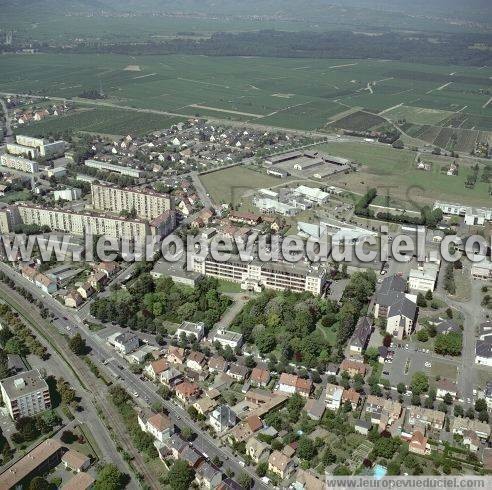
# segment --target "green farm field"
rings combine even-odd
[[[32,123],[25,127],[18,128],[17,133],[36,136],[44,136],[62,133],[68,129],[75,131],[111,135],[143,134],[170,126],[185,119],[181,118],[149,113],[138,113],[133,111],[115,108],[101,107],[86,107],[82,108],[59,117],[49,117],[39,122]]]
[[[452,162],[451,158],[421,155],[421,161],[431,163],[431,171],[418,170],[416,166],[416,152],[405,150],[397,150],[389,147],[367,143],[328,143],[318,147],[321,151],[351,159],[361,164],[359,171],[347,175],[341,174],[334,176],[332,180],[333,184],[361,194],[373,187],[378,188],[381,195],[389,195],[399,202],[407,203],[411,210],[413,202],[422,202],[431,203],[436,200],[447,200],[453,202],[466,202],[472,205],[490,206],[490,184],[481,181],[480,176],[484,167],[482,163],[477,183],[471,190],[465,187],[466,178],[471,172],[471,165],[477,162],[463,158],[456,161],[461,165],[457,176],[448,176],[441,172],[441,167]]]
[[[31,93],[36,95],[69,98],[76,98],[85,90],[102,88],[107,96],[105,103],[115,106],[166,112],[184,117],[197,115],[219,119],[249,122],[275,127],[302,130],[315,130],[330,128],[327,124],[352,108],[361,108],[376,116],[369,124],[405,113],[412,122],[423,124],[441,124],[445,117],[459,112],[476,129],[487,130],[492,119],[492,104],[487,104],[492,83],[492,68],[484,68],[426,65],[378,60],[345,60],[238,57],[216,57],[180,55],[157,56],[20,54],[0,57],[0,92]],[[107,127],[109,133],[119,132]],[[341,127],[338,123],[330,127]]]

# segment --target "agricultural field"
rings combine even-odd
[[[36,95],[76,99],[84,91],[102,88],[106,96],[104,104],[116,107],[142,109],[165,115],[196,116],[253,123],[282,128],[308,130],[333,130],[339,128],[367,130],[391,119],[405,118],[408,123],[432,127],[456,124],[460,128],[487,131],[492,128],[492,104],[487,104],[492,83],[492,68],[484,68],[424,65],[381,60],[346,60],[238,57],[216,57],[181,55],[132,56],[118,55],[23,55],[3,55],[0,61],[0,92],[32,93]],[[109,130],[105,124],[93,131]],[[148,128],[153,129],[153,120],[149,116]],[[115,124],[126,129],[123,123]]]
[[[143,134],[160,129],[166,128],[184,119],[182,118],[149,113],[138,113],[130,110],[102,107],[85,107],[58,117],[52,116],[41,121],[17,128],[16,132],[28,135],[39,136],[46,136],[62,133],[70,127],[71,131],[123,136],[129,134]]]
[[[279,179],[268,175],[264,173],[240,166],[233,167],[201,175],[200,179],[215,203],[228,203],[239,204],[244,196],[250,194],[260,188],[287,183],[289,179]]]
[[[401,202],[407,203],[408,209],[416,208],[414,202],[424,202],[430,204],[436,200],[467,202],[471,205],[482,206],[490,205],[490,184],[482,181],[479,176],[476,185],[472,188],[466,188],[465,183],[472,167],[477,161],[464,158],[457,159],[460,167],[458,175],[448,176],[442,172],[442,167],[454,162],[452,158],[429,155],[420,155],[421,161],[431,163],[431,171],[418,170],[416,163],[417,152],[405,150],[397,150],[390,147],[367,143],[329,143],[318,146],[319,150],[335,155],[351,159],[360,164],[359,171],[347,175],[341,174],[332,177],[332,184],[362,194],[372,187],[379,189],[380,194],[394,196]]]

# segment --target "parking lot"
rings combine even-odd
[[[454,381],[457,380],[459,361],[457,360],[445,358],[427,350],[423,352],[424,349],[417,350],[414,344],[406,342],[401,342],[402,347],[395,346],[392,362],[385,362],[383,368],[383,377],[389,379],[390,385],[396,387],[399,383],[410,384],[413,376],[416,372],[424,372],[432,383],[437,377],[444,378]]]

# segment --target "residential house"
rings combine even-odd
[[[96,291],[100,291],[108,281],[108,276],[102,271],[98,271],[88,277],[88,282],[92,288]]]
[[[40,288],[44,293],[49,294],[56,292],[58,287],[56,281],[53,280],[44,274],[40,273],[38,273],[35,277],[35,282],[36,286]]]
[[[352,410],[356,410],[360,402],[361,397],[359,393],[353,388],[349,388],[351,389],[346,389],[343,391],[342,398],[342,404],[349,402],[352,408]]]
[[[206,365],[207,364],[206,357],[203,353],[196,351],[191,351],[187,358],[186,362],[186,366],[190,369],[196,372],[202,372]]]
[[[326,386],[326,393],[325,398],[326,406],[329,410],[336,411],[340,408],[342,401],[342,397],[344,389],[343,387],[329,383]]]
[[[237,381],[241,381],[239,382],[245,381],[249,374],[250,369],[245,366],[235,363],[231,363],[227,372],[228,375]]]
[[[195,474],[195,479],[198,484],[200,488],[207,490],[214,490],[219,486],[222,481],[222,472],[212,464],[206,461],[202,461],[196,469]]]
[[[295,490],[325,490],[326,486],[325,482],[318,476],[311,470],[305,470],[299,467],[296,473],[295,481],[291,487]]]
[[[61,460],[64,465],[66,469],[79,473],[86,470],[90,467],[90,458],[83,454],[75,450],[71,449],[64,453]]]
[[[205,460],[204,455],[192,446],[188,445],[180,452],[179,459],[183,460],[192,468],[196,470]]]
[[[218,402],[212,399],[207,396],[205,396],[193,402],[193,407],[196,409],[199,414],[205,416],[210,412],[216,408],[218,404]]]
[[[468,447],[470,451],[475,452],[476,452],[480,449],[481,445],[480,440],[475,431],[471,430],[467,430],[463,431],[463,444]]]
[[[158,441],[162,443],[163,442],[170,437],[173,432],[173,425],[169,417],[161,413],[155,413],[153,414],[146,411],[143,411],[138,414],[138,422],[142,431],[150,434]]]
[[[200,390],[199,386],[191,382],[184,381],[175,386],[175,395],[181,402],[185,404],[189,404],[195,401],[200,394]]]
[[[120,353],[125,355],[135,350],[139,347],[139,338],[134,334],[130,332],[124,332],[120,333],[116,333],[108,337],[108,342],[114,346]]]
[[[430,454],[430,445],[428,442],[428,438],[424,436],[423,432],[417,430],[413,433],[409,443],[409,451],[416,454],[422,455],[426,455]]]
[[[169,364],[167,360],[163,358],[161,358],[150,362],[144,369],[145,374],[151,379],[155,381],[160,379],[160,375],[169,368]]]
[[[361,419],[357,420],[354,427],[355,431],[363,435],[368,435],[368,434],[372,427],[372,423]]]
[[[182,373],[175,368],[171,366],[171,367],[161,373],[159,377],[159,381],[164,385],[170,388],[173,388],[179,384],[183,381],[184,377],[183,373]]]
[[[436,382],[436,392],[437,398],[443,398],[448,392],[453,398],[457,398],[458,392],[456,383],[444,378]]]
[[[323,416],[326,409],[324,399],[317,399],[309,398],[305,403],[304,410],[310,419],[320,421]]]
[[[386,319],[386,330],[388,333],[401,340],[412,333],[416,319],[417,313],[417,308],[416,301],[409,297],[411,295],[404,295],[397,298],[396,301],[389,306]]]
[[[270,453],[270,446],[265,442],[259,440],[255,437],[252,437],[247,440],[246,445],[246,453],[252,460],[256,464],[260,463],[259,462],[267,459]]]
[[[270,372],[268,370],[258,367],[254,367],[251,373],[250,381],[253,385],[261,387],[266,387],[268,384],[271,378]]]
[[[348,359],[344,359],[340,365],[340,373],[345,371],[353,378],[357,373],[364,377],[367,374],[368,366],[361,361],[359,361]]]
[[[292,394],[297,393],[307,398],[310,394],[312,389],[312,381],[310,380],[301,378],[296,375],[286,373],[282,373],[279,380],[278,390],[282,392]]]
[[[367,398],[365,408],[365,413],[370,416],[370,419],[373,424],[378,424],[380,432],[384,430],[399,419],[402,413],[403,408],[400,403],[392,400],[379,397],[370,394]]]
[[[222,356],[212,356],[208,361],[209,372],[225,372],[227,368],[228,364]]]
[[[442,430],[444,426],[445,419],[445,415],[443,412],[431,409],[424,408],[424,407],[411,406],[407,408],[408,414],[408,422],[412,427],[417,426],[423,426],[427,428],[438,430]]]
[[[382,282],[375,295],[374,302],[374,318],[387,318],[388,308],[398,300],[404,293],[406,289],[406,283],[404,279],[397,275],[385,277]]]
[[[95,289],[93,288],[89,282],[87,282],[83,284],[76,290],[85,301],[95,293]]]
[[[292,459],[288,457],[280,451],[276,450],[271,453],[268,459],[268,470],[277,475],[283,480],[290,474],[293,468],[293,463]]]
[[[84,301],[82,297],[77,291],[73,290],[74,291],[69,291],[64,298],[65,307],[66,306],[72,308],[77,308],[81,305],[82,305]]]
[[[370,319],[366,316],[359,318],[354,331],[349,341],[348,345],[350,350],[357,353],[362,353],[363,350],[365,350],[372,332],[372,323]]]
[[[106,262],[102,262],[100,263],[95,267],[96,271],[100,271],[104,273],[109,278],[113,276],[119,269],[119,266],[117,262],[112,261],[108,261]]]
[[[183,348],[172,346],[170,346],[166,357],[169,363],[174,364],[184,364],[186,356],[185,354],[185,350]]]
[[[451,432],[454,434],[458,434],[463,435],[465,431],[470,430],[475,432],[480,439],[488,440],[490,434],[490,427],[488,423],[461,417],[454,417],[454,418],[451,424]]]
[[[220,433],[235,426],[238,420],[236,414],[231,408],[226,405],[220,405],[210,414],[209,418],[209,422],[213,429],[218,433]]]
[[[460,333],[462,333],[461,327],[451,320],[447,320],[440,321],[436,326],[436,333],[439,334]]]

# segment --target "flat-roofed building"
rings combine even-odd
[[[240,333],[223,329],[219,329],[213,338],[213,342],[219,342],[223,347],[230,346],[233,350],[241,346],[243,342],[243,337]]]
[[[53,231],[59,231],[76,235],[83,235],[89,231],[94,235],[104,235],[119,238],[123,238],[141,241],[148,235],[162,236],[160,228],[140,219],[131,219],[88,212],[78,212],[60,209],[45,208],[40,206],[25,204],[18,204],[17,207],[21,223],[26,224],[35,224],[39,226],[47,226]]]
[[[423,292],[427,292],[429,289],[432,293],[434,291],[439,271],[439,264],[427,262],[417,269],[412,269],[409,274],[409,278],[408,282],[410,290]]]
[[[126,175],[134,178],[138,178],[142,177],[143,173],[142,171],[129,167],[122,166],[106,162],[89,159],[90,160],[85,160],[84,165],[91,168],[95,168],[101,170],[118,173],[122,175]]]
[[[193,336],[198,340],[196,341],[201,341],[205,335],[205,326],[203,322],[199,322],[195,323],[193,322],[185,321],[176,329],[175,336],[179,339],[183,333],[186,337]]]
[[[116,212],[118,213],[124,210],[130,211],[134,210],[136,217],[143,219],[151,220],[161,215],[166,211],[174,209],[174,199],[171,195],[159,193],[150,189],[138,188],[120,188],[116,186],[108,184],[93,183],[91,186],[92,204],[93,208],[98,210]]]
[[[29,159],[18,156],[6,154],[2,154],[0,158],[0,164],[3,166],[24,172],[29,173],[35,173],[39,171],[38,163]]]
[[[48,384],[41,376],[38,370],[31,370],[3,379],[0,383],[1,394],[6,407],[13,420],[16,420],[22,417],[35,415],[52,408]]]
[[[310,292],[316,295],[321,295],[327,279],[326,271],[319,267],[309,267],[301,263],[265,262],[256,261],[244,262],[238,257],[232,258],[225,262],[217,261],[210,257],[205,258],[199,257],[193,257],[193,270],[203,275],[224,279],[241,284],[242,289],[248,289],[258,291],[263,288],[279,290],[291,290],[295,292]]]

